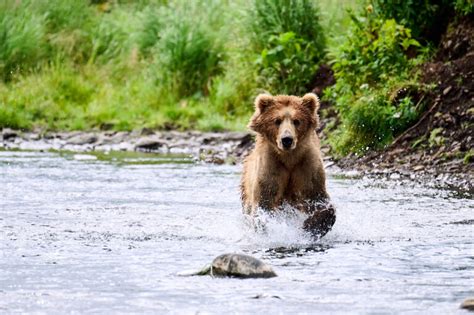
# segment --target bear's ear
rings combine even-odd
[[[304,95],[302,99],[302,105],[307,108],[313,113],[316,113],[318,110],[320,106],[320,104],[319,99],[317,95],[313,93],[308,93]]]
[[[255,107],[257,111],[259,111],[260,114],[264,112],[270,107],[274,104],[274,99],[272,95],[268,94],[260,94],[256,97],[255,102]]]

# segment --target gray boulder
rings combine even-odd
[[[470,298],[466,298],[468,299],[464,300],[460,307],[464,309],[466,309],[470,311],[474,311],[474,297]]]
[[[277,275],[270,266],[260,260],[250,256],[242,254],[224,254],[215,258],[212,263],[197,271],[187,271],[179,272],[178,275],[181,276],[211,275],[213,277],[222,277],[247,278],[267,278],[276,277]]]
[[[210,272],[210,276],[221,277],[253,278],[267,278],[276,277],[277,275],[270,266],[264,263],[260,260],[250,256],[242,254],[223,254],[214,259],[211,265]]]
[[[135,145],[135,150],[140,151],[154,151],[166,146],[166,143],[157,137],[150,136],[152,137],[144,137],[139,139]]]
[[[11,140],[17,137],[19,133],[9,128],[4,128],[2,132],[2,136],[3,140]]]
[[[97,135],[88,133],[81,133],[68,139],[67,142],[68,144],[77,145],[91,144],[97,141],[98,139]]]

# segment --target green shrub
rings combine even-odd
[[[468,15],[474,13],[474,2],[471,0],[455,0],[454,7],[455,10],[458,14],[463,15]]]
[[[417,63],[419,59],[409,59],[408,52],[421,46],[411,36],[410,29],[398,24],[393,20],[383,20],[373,14],[369,13],[361,17],[352,15],[353,23],[345,42],[332,54],[333,64],[337,83],[331,90],[338,99],[337,103],[341,110],[349,109],[352,95],[356,95],[361,87],[376,88],[385,85],[390,78],[408,76],[407,70]]]
[[[343,124],[342,129],[337,136],[332,138],[331,142],[336,149],[341,154],[346,154],[349,152],[364,152],[373,148],[378,148],[386,144],[392,140],[394,136],[399,134],[416,122],[423,109],[423,106],[416,106],[414,96],[407,96],[397,101],[392,101],[387,98],[386,91],[394,88],[390,85],[385,88],[380,90],[367,91],[365,95],[355,99],[350,111],[343,117]]]
[[[411,37],[410,29],[397,23],[393,19],[385,20],[372,13],[370,6],[364,15],[359,16],[351,15],[353,22],[346,40],[333,54],[333,66],[337,84],[325,92],[325,97],[334,100],[342,120],[342,125],[338,133],[330,141],[339,153],[355,152],[381,146],[389,142],[395,136],[415,122],[422,109],[422,105],[415,106],[416,97],[408,95],[401,99],[390,99],[390,95],[409,83],[413,78],[412,68],[423,60],[423,54],[414,59],[408,56],[416,54],[420,46],[418,42]]]
[[[312,1],[308,0],[255,0],[250,17],[250,21],[252,35],[251,39],[253,48],[258,55],[256,61],[259,68],[259,83],[266,89],[274,93],[300,94],[307,91],[307,85],[312,78],[318,64],[325,55],[325,38],[319,22],[319,11]]]

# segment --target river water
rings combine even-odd
[[[164,313],[192,314],[201,313],[265,313],[269,314],[318,313],[369,313],[374,314],[397,313],[449,314],[464,313],[458,306],[466,297],[474,295],[474,203],[473,196],[399,180],[373,180],[329,175],[328,189],[337,208],[338,218],[333,230],[320,241],[311,240],[299,227],[304,218],[288,215],[267,219],[266,233],[258,233],[248,227],[241,213],[238,188],[241,166],[220,166],[195,163],[189,158],[125,153],[119,154],[75,155],[71,153],[0,151],[0,313]],[[183,277],[176,274],[184,270],[198,270],[217,256],[229,252],[247,253],[270,263],[279,276],[271,279],[220,279],[207,276]]]

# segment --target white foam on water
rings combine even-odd
[[[242,232],[243,238],[239,241],[240,245],[256,248],[290,247],[299,246],[304,246],[315,241],[307,232],[302,229],[303,223],[308,216],[287,206],[277,212],[271,213],[262,210],[258,211],[257,216],[253,218],[248,216],[243,215],[241,222]]]

